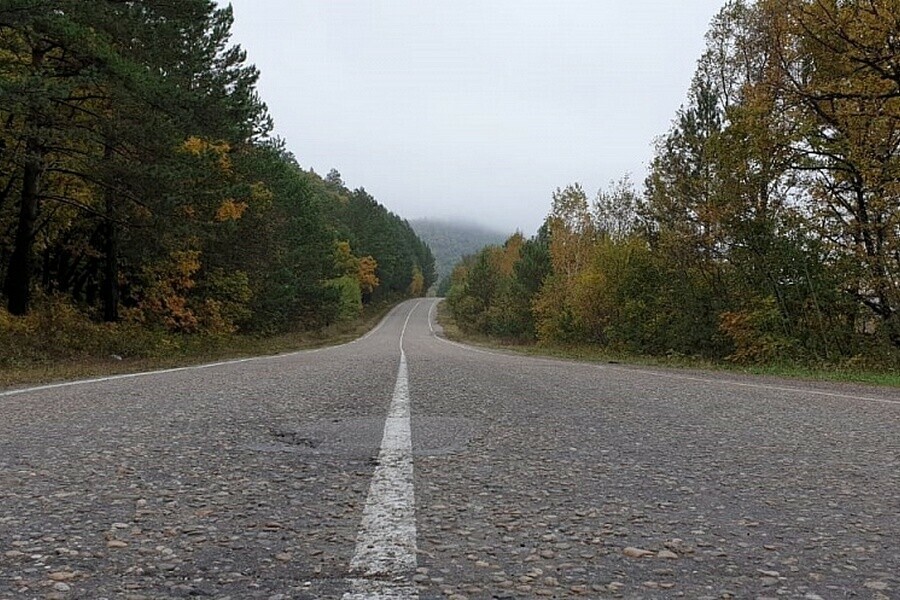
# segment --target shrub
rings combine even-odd
[[[339,306],[336,317],[338,321],[348,321],[356,318],[362,313],[362,292],[358,279],[352,275],[346,275],[329,281],[328,285],[339,293]]]

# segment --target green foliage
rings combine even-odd
[[[353,275],[346,275],[333,279],[328,282],[328,286],[336,291],[339,299],[336,317],[338,321],[349,321],[358,318],[362,311],[362,292],[358,281]]]
[[[103,324],[95,323],[83,312],[74,307],[67,298],[59,296],[45,296],[37,294],[34,309],[26,316],[14,316],[0,307],[0,370],[13,369],[38,364],[49,365],[65,359],[96,357],[108,358],[113,355],[124,358],[165,356],[178,343],[159,329],[151,329],[133,323]]]
[[[780,311],[773,296],[756,300],[753,305],[741,311],[731,312],[723,312],[721,316],[721,328],[731,339],[735,347],[734,352],[726,358],[737,363],[769,363],[792,356],[796,356],[793,341],[785,334]]]
[[[427,219],[410,220],[410,224],[416,233],[428,246],[434,254],[436,275],[438,286],[437,295],[442,297],[448,294],[450,286],[450,276],[454,267],[464,256],[477,253],[480,249],[488,245],[499,245],[505,240],[503,234],[473,224]]]
[[[614,352],[697,357],[748,364],[773,363],[896,365],[900,359],[900,277],[897,133],[900,129],[900,82],[883,65],[896,33],[896,0],[878,0],[863,7],[853,3],[762,0],[757,4],[736,0],[728,3],[714,21],[685,106],[678,110],[672,128],[659,141],[643,194],[637,193],[626,178],[599,192],[591,212],[585,191],[576,184],[556,191],[545,228],[519,254],[513,286],[492,259],[498,251],[489,247],[464,262],[454,273],[449,303],[460,326],[482,333],[506,335],[511,331],[529,331],[543,344],[594,345]],[[511,309],[510,293],[531,299],[531,313]]]
[[[572,344],[589,338],[588,334],[573,309],[569,296],[568,277],[555,273],[546,279],[533,305],[537,338],[544,343]]]
[[[514,234],[501,246],[489,246],[473,256],[469,256],[452,272],[448,301],[458,323],[466,330],[495,335],[506,339],[519,340],[533,339],[534,325],[531,315],[531,295],[523,285],[516,270],[529,246],[520,234]]]
[[[233,333],[238,330],[238,324],[246,322],[252,315],[251,302],[253,294],[247,273],[240,271],[229,272],[221,269],[213,269],[208,271],[199,285],[199,295],[204,298],[206,321],[204,329],[210,332],[221,333]]]
[[[226,336],[237,332],[266,333],[318,329],[359,314],[361,300],[395,299],[422,292],[434,283],[433,256],[405,221],[389,212],[363,190],[347,191],[336,171],[325,180],[302,170],[280,140],[268,138],[272,123],[255,87],[259,74],[240,47],[230,42],[233,11],[210,0],[151,2],[11,0],[0,7],[0,278],[3,282],[2,300],[9,310],[1,325],[13,336],[28,330],[35,299],[53,298],[52,304],[39,306],[41,314],[61,313],[73,332],[93,318],[168,336]],[[336,241],[350,240],[356,289],[341,278],[349,272],[333,260]],[[24,326],[8,313],[26,317]]]
[[[315,187],[311,184],[310,175],[302,171],[290,155],[276,141],[258,145],[235,158],[235,169],[247,183],[248,192],[254,190],[258,198],[252,202],[244,216],[226,227],[216,226],[219,236],[209,239],[210,246],[206,253],[211,267],[245,271],[248,275],[253,301],[253,313],[240,323],[248,331],[271,332],[320,327],[332,321],[339,303],[336,293],[325,282],[336,275],[334,261],[335,236],[319,207]]]
[[[422,276],[421,291],[427,291],[435,282],[434,257],[428,245],[417,236],[407,221],[390,212],[362,188],[351,191],[346,188],[337,171],[333,171],[326,180],[314,181],[321,206],[333,225],[338,238],[349,242],[355,253],[360,256],[371,256],[377,264],[376,275],[380,285],[369,295],[369,300],[375,302],[394,297],[404,297],[421,286],[413,284],[417,273]]]

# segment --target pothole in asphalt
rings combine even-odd
[[[381,445],[384,427],[384,418],[363,417],[359,418],[321,420],[300,424],[287,423],[272,427],[268,440],[250,445],[249,449],[259,452],[317,455],[328,454],[348,456],[371,456],[377,453]],[[473,422],[469,419],[439,417],[413,416],[411,420],[413,449],[414,456],[437,456],[459,453],[465,449],[475,430]]]
[[[376,452],[380,446],[384,425],[384,420],[372,417],[319,420],[301,424],[293,423],[283,423],[271,428],[269,439],[261,443],[251,445],[250,449],[262,452],[275,452],[314,455],[330,454],[348,456],[369,456]]]

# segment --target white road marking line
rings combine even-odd
[[[450,345],[455,346],[468,351],[496,356],[510,356],[503,354],[484,350],[470,346],[458,343],[438,335],[433,324],[436,307],[440,302],[442,300],[437,300],[432,305],[429,311],[428,317],[429,327],[433,338]]]
[[[373,335],[381,329],[387,321],[389,317],[399,310],[401,305],[397,305],[389,311],[375,327],[361,337],[351,341],[347,344],[354,344],[363,341],[367,339]],[[340,347],[339,345],[334,347]]]
[[[900,405],[900,400],[893,400],[866,396],[862,396],[817,390],[765,384],[758,384],[748,383],[725,379],[721,380],[683,375],[640,370],[640,372],[662,377],[692,381],[714,383],[765,390],[780,391],[807,394],[846,399],[866,401],[879,403]],[[620,369],[623,370],[638,370],[636,369]]]
[[[0,392],[0,397],[5,397],[34,392],[98,383],[179,372],[190,370],[196,370],[234,364],[244,363],[255,359],[251,358],[246,358],[192,366],[142,372],[124,374],[71,381],[16,389]],[[280,357],[291,356],[291,354],[277,355]]]
[[[640,373],[658,377],[685,380],[719,385],[751,388],[755,389],[814,395],[895,405],[900,405],[900,400],[895,400],[825,391],[776,385],[747,383],[728,379],[714,379],[648,370],[635,367],[620,367],[613,365],[596,365],[603,369]],[[512,355],[477,348],[440,337],[436,333],[432,326],[432,333],[434,338],[447,344],[472,352],[502,357],[507,357]],[[558,365],[565,365],[568,361],[555,360],[551,358],[542,358],[530,356],[522,356],[531,360]],[[579,364],[588,365],[594,364],[588,362],[574,361]],[[429,312],[429,321],[433,313]]]
[[[35,392],[121,380],[167,374],[193,370],[199,370],[256,361],[270,360],[288,358],[301,355],[312,354],[345,346],[365,340],[381,329],[392,314],[398,310],[399,306],[393,309],[371,330],[363,336],[352,341],[337,345],[272,355],[242,358],[188,366],[115,375],[92,378],[0,391],[0,398]]]
[[[508,357],[512,355],[508,354],[500,353],[485,350],[459,343],[439,336],[435,332],[434,338],[444,343],[470,352],[495,356],[500,357]],[[549,359],[542,359],[538,358],[534,360],[545,362],[551,362],[554,364],[559,364],[559,362],[552,361]],[[529,359],[534,357],[525,357]]]
[[[438,304],[441,300],[434,300],[429,310],[428,316],[427,318],[430,331],[433,335],[436,333],[434,326],[434,315]]]
[[[369,490],[355,549],[350,565],[351,570],[358,576],[349,580],[351,590],[343,595],[343,600],[418,600],[418,591],[411,579],[417,565],[416,525],[410,416],[410,400],[407,363],[403,345],[403,338],[412,315],[421,302],[410,310],[400,335],[400,364],[392,399],[385,425],[378,461]]]
[[[385,582],[376,580],[362,579],[350,579],[353,591],[345,593],[342,600],[409,600],[418,598],[418,590],[414,584],[398,584],[391,582]]]

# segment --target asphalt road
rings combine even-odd
[[[900,394],[897,390],[568,362],[493,353],[454,344],[434,335],[431,299],[403,303],[369,336],[350,344],[318,351],[26,391],[0,392],[0,599],[145,599],[198,597],[242,599],[477,598],[900,598]]]

